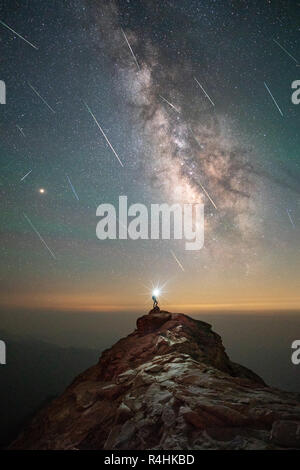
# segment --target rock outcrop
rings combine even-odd
[[[137,329],[127,337],[120,340],[111,348],[103,353],[98,363],[77,377],[64,393],[39,413],[11,446],[12,449],[181,449],[265,449],[300,448],[300,395],[280,391],[266,386],[262,379],[248,369],[230,361],[224,349],[220,336],[213,332],[209,324],[195,320],[183,314],[164,312],[157,309],[137,320]]]

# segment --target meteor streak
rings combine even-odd
[[[32,223],[28,216],[24,213],[23,214],[25,218],[28,222],[31,227],[37,235],[41,241],[50,253],[53,258],[56,259],[56,257],[52,250],[49,247],[43,238],[35,227]]]
[[[264,84],[273,101],[281,115],[283,116],[283,114],[280,108],[275,99],[266,83],[264,81]]]
[[[77,200],[79,201],[79,198],[71,181],[68,175],[66,175],[67,178],[71,188]]]
[[[34,45],[18,33],[10,27],[7,24],[0,20],[0,23],[5,27],[11,31],[20,38],[32,47],[37,50],[38,50],[38,47]]]
[[[213,200],[212,199],[209,194],[200,182],[198,180],[198,183],[202,189],[203,191],[210,201],[215,208],[216,210],[217,208],[217,207]]]
[[[180,111],[171,103],[165,98],[163,96],[159,95],[162,100],[164,101],[173,109],[178,113],[180,114]]]
[[[140,67],[135,55],[129,42],[125,33],[123,29],[121,28],[123,35],[128,46],[135,62],[137,66],[138,70],[140,70]]]
[[[31,170],[23,176],[20,181],[22,181],[33,171]]]
[[[297,65],[300,65],[297,59],[290,54],[277,40],[273,39],[273,40],[285,53],[295,61]]]
[[[87,104],[84,102],[85,105],[88,111],[104,137],[107,143],[113,152],[122,167],[124,166],[117,153],[113,147],[110,142],[96,118]]]
[[[174,250],[170,250],[171,253],[174,259],[177,263],[181,270],[184,272],[185,270],[180,262],[173,251]]]
[[[196,78],[195,76],[194,79],[205,95],[209,100],[214,107],[215,105],[215,104],[207,93],[204,89],[203,87]]]
[[[17,129],[19,130],[23,137],[26,137],[24,131],[23,133],[23,129],[18,125],[16,125]]]
[[[46,101],[32,85],[28,82],[28,84],[30,87],[34,92],[44,103],[55,115],[55,111],[54,110]]]
[[[288,209],[286,209],[286,211],[288,215],[290,221],[293,227],[294,229],[295,227],[295,225],[293,220]]]

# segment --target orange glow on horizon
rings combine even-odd
[[[149,296],[149,302],[144,302],[139,299],[134,303],[120,299],[119,304],[115,298],[111,300],[108,296],[73,294],[44,294],[40,293],[35,295],[22,294],[13,299],[11,297],[3,298],[0,302],[1,308],[16,308],[26,310],[51,310],[76,312],[80,311],[85,312],[120,312],[118,311],[147,312],[152,308],[152,302]],[[234,313],[268,311],[300,310],[300,298],[292,298],[288,299],[280,298],[272,298],[257,300],[248,299],[243,301],[229,302],[176,303],[164,302],[160,304],[160,308],[175,312],[189,313],[204,312],[208,313],[217,311],[221,313],[236,312]]]

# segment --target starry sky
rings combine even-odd
[[[6,82],[7,104],[0,107],[0,155],[1,229],[0,304],[2,308],[104,311],[143,309],[151,306],[151,286],[164,286],[160,302],[163,307],[189,311],[296,310],[299,306],[299,181],[300,107],[291,102],[291,83],[300,78],[299,5],[296,1],[148,0],[114,0],[27,1],[3,0],[0,9],[1,79]],[[98,240],[96,236],[96,208],[102,203],[118,204],[119,195],[127,195],[129,203],[203,203],[205,207],[205,244],[199,252],[185,251],[183,240]],[[122,167],[87,109],[92,111],[122,162]]]

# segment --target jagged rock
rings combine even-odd
[[[167,312],[162,312],[160,311],[156,313],[157,312],[150,311],[149,314],[139,318],[137,321],[137,329],[140,334],[145,334],[150,333],[155,331],[159,328],[166,322],[171,319],[171,314]]]
[[[154,309],[137,320],[137,329],[127,337],[120,340],[111,348],[103,352],[97,364],[78,376],[62,395],[36,415],[32,421],[11,446],[12,449],[215,449],[271,449],[300,447],[300,395],[284,392],[266,386],[263,380],[247,368],[231,362],[224,349],[220,336],[213,332],[209,324],[195,320],[183,314],[175,314]]]
[[[150,310],[148,314],[159,313],[161,312],[160,308],[157,306],[154,307],[154,308]]]

